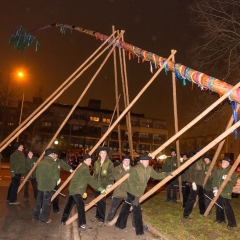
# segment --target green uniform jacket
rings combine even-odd
[[[147,183],[150,177],[160,180],[164,178],[165,178],[166,174],[165,172],[159,173],[156,172],[153,168],[149,166],[146,168],[144,167],[142,163],[138,163],[136,166],[131,168],[130,171],[130,175],[127,182],[127,192],[128,192],[135,196],[142,196],[147,186]]]
[[[70,172],[71,168],[72,169],[66,162],[61,159],[57,158],[57,160],[55,161],[57,165],[58,169],[59,179],[60,177],[60,172],[61,168],[69,172]]]
[[[114,166],[111,160],[107,158],[106,158],[101,166],[99,158],[94,164],[94,179],[104,188],[106,188],[106,186],[114,183],[114,177],[113,173],[114,169]]]
[[[216,170],[213,176],[213,180],[212,184],[213,188],[215,188],[219,189],[221,185],[224,180],[223,178],[222,180],[223,175],[227,175],[231,168],[230,164],[228,167],[224,169],[222,168]],[[236,172],[234,172],[231,177],[230,179],[224,188],[221,194],[221,197],[228,199],[231,199],[232,191],[234,182],[235,184],[237,180],[237,177]]]
[[[127,178],[126,180],[119,185],[119,186],[114,189],[113,196],[117,198],[127,198],[127,192],[126,194],[127,184]],[[122,177],[128,173],[128,171],[125,171],[124,167],[123,169],[123,164],[121,164],[117,166],[114,169],[114,177],[115,181],[117,181],[122,178]]]
[[[33,167],[38,159],[38,158],[33,156],[31,159],[28,157],[26,159],[26,171],[25,175],[26,177],[29,172]],[[32,177],[32,179],[36,178],[36,167],[35,169],[30,176],[31,179]]]
[[[177,157],[175,156],[171,157],[166,158],[166,159],[163,164],[162,171],[165,172],[171,172],[177,169],[178,168]]]
[[[217,170],[216,166],[214,166],[211,173],[210,174],[210,175],[204,187],[205,190],[210,191],[212,190],[212,185],[213,175],[214,175],[216,170]],[[211,163],[207,164],[205,166],[205,176],[207,173]]]
[[[90,175],[89,166],[83,162],[81,166],[76,170],[75,174],[74,174],[69,186],[69,195],[73,195],[78,194],[83,195],[86,191],[87,184],[89,184],[92,188],[97,189],[101,187],[101,185]]]
[[[56,164],[54,160],[49,156],[45,156],[40,162],[37,167],[36,172],[36,177],[38,184],[38,190],[43,191],[53,191],[57,181],[59,180],[58,169]]]
[[[15,173],[16,174],[25,174],[26,170],[26,159],[24,153],[21,151],[17,150],[11,154],[10,157],[10,171]]]
[[[188,181],[186,180],[190,178],[188,176],[189,174],[189,167],[188,167],[182,171],[181,174],[182,181]],[[184,163],[188,161],[186,160],[182,162],[181,161],[180,166],[184,164]]]
[[[190,166],[188,170],[188,179],[185,179],[189,182],[195,182],[197,185],[202,186],[204,180],[205,174],[205,163],[202,158],[201,158],[197,160],[191,165]]]

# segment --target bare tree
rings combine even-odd
[[[214,76],[227,82],[234,85],[239,81],[240,73],[240,0],[200,0],[202,1],[195,0],[190,9],[193,22],[198,28],[198,36],[200,36],[190,52],[191,57],[195,68],[210,75]],[[226,100],[224,103],[203,120],[201,124],[197,126],[197,130],[204,131],[208,130],[209,124],[215,121],[212,120],[220,117],[227,121],[221,121],[217,129],[221,129],[221,124],[225,125],[230,116],[230,108]],[[216,95],[208,92],[201,95],[199,99],[195,101],[194,110],[190,112],[191,117],[198,114],[203,111],[204,108],[215,100],[216,100]]]

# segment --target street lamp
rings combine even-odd
[[[20,126],[22,118],[23,107],[24,101],[24,89],[23,87],[23,91],[22,98],[21,107],[19,119],[19,126]],[[18,72],[18,76],[19,78],[23,78],[24,76],[23,72]],[[19,136],[18,134],[17,141],[18,143],[19,137]]]

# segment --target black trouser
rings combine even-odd
[[[59,195],[57,195],[52,202],[53,204],[53,212],[55,212],[55,213],[60,211],[59,204],[58,206],[59,200]],[[54,189],[54,191],[57,191],[59,189],[59,185],[56,185]]]
[[[110,207],[106,221],[108,222],[112,221],[116,213],[119,206],[124,199],[122,198],[117,198],[113,197],[112,200],[111,207]]]
[[[127,192],[128,196],[125,203],[124,203],[118,218],[116,223],[115,226],[121,229],[122,229],[126,228],[127,221],[131,205],[129,203],[131,203],[135,198],[135,196]],[[139,203],[137,206],[133,206],[132,204],[133,209],[132,210],[133,217],[136,235],[140,235],[144,234],[142,216],[141,210],[141,206]],[[126,203],[127,201],[128,203]]]
[[[213,190],[205,190],[204,188],[204,192],[208,197],[205,196],[205,209],[207,209],[211,201],[209,198],[213,199]],[[211,213],[211,210],[210,211]]]
[[[184,209],[183,217],[188,216],[189,216],[190,212],[191,213],[196,200],[197,194],[199,198],[199,200],[198,198],[200,214],[202,214],[203,215],[205,211],[205,198],[203,188],[202,186],[197,185],[197,189],[195,192],[192,188],[192,183],[190,186],[190,193],[188,199],[188,200]]]
[[[106,206],[106,197],[104,197],[99,201],[97,202],[96,211],[96,216],[95,216],[100,222],[104,222],[105,218]],[[98,197],[101,193],[99,191],[95,191],[95,197]]]
[[[177,198],[178,181],[178,180],[179,179],[175,178],[171,180],[167,183],[167,199],[168,201],[172,201],[176,202]],[[173,187],[173,192],[171,197],[171,190]]]
[[[86,219],[85,214],[84,203],[81,195],[80,194],[76,194],[72,196],[71,195],[69,196],[68,201],[64,209],[62,217],[61,222],[65,223],[67,221],[74,203],[76,203],[77,210],[78,214],[78,225],[80,226],[84,224],[86,224]]]
[[[225,215],[226,214],[227,219],[228,221],[228,225],[231,226],[235,226],[237,225],[236,222],[233,210],[231,204],[231,200],[229,199],[224,198],[220,196],[219,197],[217,200],[217,202],[222,208],[223,206],[223,209],[217,206],[216,207],[216,221],[225,221]],[[225,213],[224,212],[225,209]]]
[[[17,195],[19,184],[20,184],[21,174],[15,174],[14,178],[13,176],[8,191],[7,200],[9,200],[9,202],[16,202],[17,200]]]
[[[28,187],[29,189],[29,182],[31,181],[32,186],[35,200],[37,197],[37,192],[38,194],[37,185],[36,178],[30,178],[30,179],[26,181],[24,188],[24,198],[29,198]]]
[[[51,202],[51,198],[53,194],[53,191],[42,191],[38,190],[37,198],[36,201],[33,212],[33,217],[35,220],[39,220],[40,222],[44,222],[48,221],[48,219],[50,214]],[[40,211],[41,207],[42,209],[41,214]]]
[[[188,182],[186,181],[182,181],[182,189],[183,203],[183,208],[185,208],[190,192],[190,187]]]

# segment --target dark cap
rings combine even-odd
[[[148,156],[148,154],[147,153],[144,153],[140,154],[140,155],[138,159],[139,160],[152,160],[152,157]]]
[[[56,149],[52,149],[53,153],[57,155],[59,155],[59,151]]]
[[[84,154],[82,160],[83,161],[89,158],[93,159],[92,158],[89,154]]]
[[[228,162],[231,163],[231,161],[229,157],[225,157],[221,160],[223,161],[223,160]]]
[[[53,153],[54,153],[53,149],[49,148],[45,150],[45,156],[47,156]]]
[[[16,149],[17,150],[22,144],[22,146],[25,145],[21,142],[15,142],[13,146],[15,150]]]
[[[206,155],[202,157],[204,158],[202,159],[208,158],[211,162],[212,160],[212,158],[210,156]]]
[[[27,156],[29,153],[30,152],[34,153],[34,151],[30,149],[26,152]]]
[[[174,152],[177,154],[177,153],[176,149],[172,148],[171,149],[171,150],[169,151]]]
[[[101,153],[99,152],[102,151],[106,151],[108,155],[109,151],[109,148],[107,147],[101,147],[96,150],[97,154]]]

